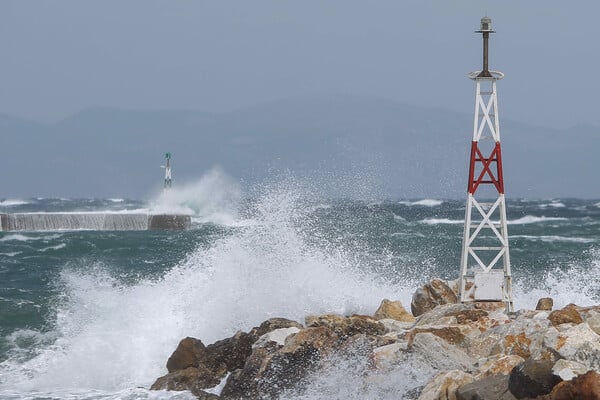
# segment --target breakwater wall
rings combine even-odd
[[[62,230],[98,230],[105,231],[109,230],[118,231],[161,230],[185,230],[191,227],[191,219],[190,215],[168,214],[118,213],[26,213],[0,214],[0,231],[39,231]]]

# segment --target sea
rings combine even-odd
[[[0,213],[36,213],[69,212],[127,213],[179,212],[192,215],[192,228],[185,231],[125,231],[69,230],[0,232],[0,399],[193,399],[190,393],[147,390],[156,378],[166,373],[166,361],[182,337],[197,337],[207,344],[231,336],[238,330],[247,331],[272,316],[304,321],[305,316],[324,313],[373,314],[383,298],[398,300],[409,310],[413,291],[431,278],[454,279],[458,278],[466,199],[422,198],[331,198],[299,182],[282,180],[246,191],[230,179],[213,175],[145,200],[118,198],[0,198]],[[534,308],[539,297],[551,296],[557,308],[572,302],[581,305],[600,304],[600,200],[566,198],[524,199],[507,197],[507,206],[510,253],[513,271],[515,309]],[[347,358],[312,374],[312,385],[285,392],[284,399],[401,399],[408,391],[423,384],[435,372],[416,362],[398,366],[394,372],[379,376],[369,372],[363,360]]]

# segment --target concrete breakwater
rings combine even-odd
[[[0,214],[0,231],[37,231],[60,230],[100,230],[105,231],[109,230],[122,231],[158,230],[185,230],[191,227],[191,219],[190,215],[172,214],[119,213],[104,213],[92,212],[73,213],[24,213]]]

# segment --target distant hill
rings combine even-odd
[[[86,109],[55,124],[44,125],[0,114],[0,131],[3,153],[0,163],[4,171],[0,197],[51,196],[87,197],[97,196],[142,197],[161,184],[163,153],[169,150],[173,155],[174,184],[193,180],[215,165],[249,185],[269,179],[283,171],[314,181],[324,195],[344,197],[417,197],[462,198],[465,193],[468,156],[473,116],[440,109],[411,106],[379,98],[342,96],[292,98],[220,114],[186,110],[124,110],[105,108]],[[566,130],[547,129],[501,119],[507,195],[511,197],[600,197],[600,178],[597,173],[596,154],[600,148],[598,128],[581,126]]]

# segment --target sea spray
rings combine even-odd
[[[403,285],[391,285],[369,273],[368,266],[359,264],[363,256],[318,240],[306,241],[304,235],[311,232],[311,224],[301,225],[306,216],[304,198],[294,191],[279,189],[264,194],[243,217],[254,222],[236,229],[207,246],[200,246],[182,263],[174,266],[159,279],[143,279],[128,286],[109,274],[109,269],[100,265],[91,265],[87,271],[64,268],[59,279],[63,294],[55,314],[56,341],[40,350],[33,359],[17,364],[5,363],[1,386],[9,385],[26,391],[33,390],[53,391],[62,388],[89,388],[103,390],[120,390],[127,387],[148,386],[165,371],[164,363],[180,339],[186,336],[198,337],[207,343],[232,335],[237,329],[246,330],[272,316],[279,316],[303,321],[305,315],[332,312],[341,314],[372,313],[382,298],[386,297],[408,301],[414,282],[407,282]]]
[[[150,213],[188,214],[195,216],[198,222],[212,222],[220,224],[231,224],[235,222],[242,195],[239,185],[220,168],[214,167],[195,182],[174,185],[171,189],[160,192],[150,203]]]

